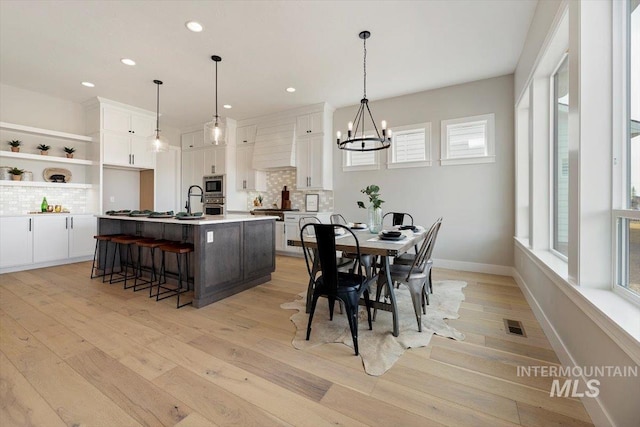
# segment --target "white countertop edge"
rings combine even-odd
[[[97,218],[106,219],[153,222],[192,225],[202,225],[226,223],[249,221],[272,220],[278,219],[278,216],[254,215],[232,214],[227,214],[223,215],[208,215],[201,220],[180,220],[173,218],[159,218],[137,217],[123,216],[101,215],[96,215]]]
[[[76,216],[83,215],[88,215],[93,216],[96,214],[91,212],[86,212],[81,213],[77,212],[48,212],[46,213],[28,213],[4,214],[0,215],[0,218],[19,217],[42,217],[46,216],[67,215],[72,215]]]

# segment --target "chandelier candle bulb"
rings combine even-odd
[[[386,130],[387,126],[387,124],[386,120],[382,120],[381,125],[382,129],[385,130]]]

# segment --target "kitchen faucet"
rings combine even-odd
[[[204,201],[203,198],[204,193],[202,187],[201,187],[197,185],[191,185],[188,190],[187,199],[185,207],[187,213],[191,214],[191,205],[190,198],[193,196],[198,196],[198,194],[192,194],[192,190],[194,187],[199,189],[200,191],[200,195],[199,193],[201,203]]]

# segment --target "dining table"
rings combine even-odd
[[[361,255],[370,255],[374,258],[379,257],[380,270],[378,274],[386,276],[385,284],[386,292],[389,302],[383,301],[372,301],[372,308],[385,311],[391,312],[393,317],[393,336],[399,336],[398,311],[396,298],[390,272],[391,259],[409,251],[418,245],[427,235],[425,227],[416,227],[415,232],[411,229],[400,230],[403,237],[396,240],[386,240],[381,238],[382,234],[374,234],[367,229],[363,230],[351,228],[354,234],[348,233],[336,236],[336,250],[353,254],[357,252],[356,239]],[[316,250],[317,246],[313,236],[305,236],[305,247]],[[299,236],[286,240],[289,246],[303,247]],[[312,273],[314,277],[320,267],[314,262]],[[313,279],[309,281],[308,295],[312,292]],[[397,226],[388,230],[399,230]],[[363,300],[360,305],[364,305]]]

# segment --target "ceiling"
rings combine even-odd
[[[380,99],[512,73],[515,69],[538,0],[360,1],[87,1],[26,1],[0,0],[0,82],[80,103],[97,95],[152,111],[156,111],[156,79],[163,80],[160,109],[165,125],[183,129],[209,120],[214,111],[214,62],[209,58],[214,54],[223,57],[219,67],[219,108],[222,115],[236,119],[243,119],[325,101],[337,108],[359,103],[363,87],[363,45],[357,34],[364,29],[372,32],[367,44],[367,96],[372,100]],[[204,25],[204,32],[194,33],[186,30],[185,22],[195,20]],[[120,58],[132,58],[138,63],[133,67],[123,65]],[[94,82],[95,88],[83,87],[81,81]],[[298,89],[294,94],[284,91],[289,85]],[[222,104],[232,104],[232,109],[223,111]]]

